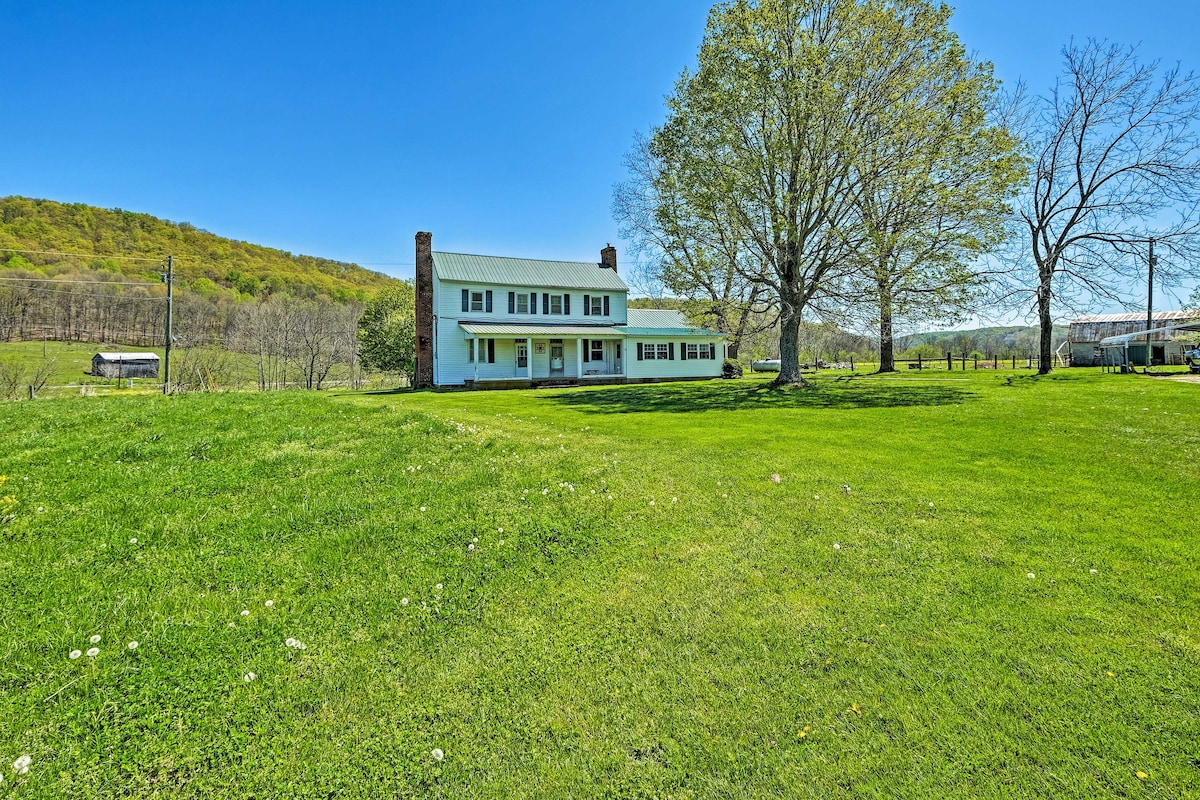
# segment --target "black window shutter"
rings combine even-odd
[[[668,343],[669,353],[668,357],[670,361],[675,359],[675,351],[674,342]]]
[[[590,315],[590,299],[591,299],[589,295],[583,295],[583,315]]]
[[[530,293],[530,313],[536,315],[537,313],[537,293]]]
[[[582,358],[583,362],[590,362],[590,340],[586,339],[582,339]]]
[[[637,360],[639,361],[643,360],[643,343],[639,342],[637,344]]]
[[[491,364],[495,363],[495,339],[487,339],[487,362]]]
[[[549,293],[543,293],[543,313],[547,315],[550,314],[550,297]]]
[[[469,291],[466,289],[462,289],[462,311],[466,313],[469,309]]]
[[[563,312],[566,316],[570,314],[570,294],[563,294]]]
[[[493,310],[493,293],[490,289],[485,292],[485,309],[486,313],[491,313]]]
[[[680,360],[687,360],[687,354],[686,343],[680,343]]]
[[[610,316],[610,305],[609,296],[605,295],[603,298],[603,316]]]
[[[508,314],[514,314],[516,305],[515,302],[515,292],[511,291],[508,294]]]
[[[714,360],[716,359],[716,347],[714,343],[710,343],[709,348],[710,358]]]

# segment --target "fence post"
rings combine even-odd
[[[922,362],[922,357],[920,353],[918,355],[918,371],[921,371],[923,369]]]
[[[1016,368],[1016,358],[1014,354],[1012,357],[1012,369],[1015,370]]]
[[[33,400],[35,397],[35,392],[34,388],[31,384],[28,388],[28,395],[30,400]]]
[[[965,372],[966,353],[964,352],[961,357],[961,370]]]
[[[947,360],[948,370],[953,371],[952,357],[952,353],[948,351],[947,354]]]
[[[850,360],[850,368],[852,372],[853,372],[855,368],[854,363],[854,359],[853,355],[851,355]]]
[[[976,355],[974,356],[973,357],[973,368],[974,370],[978,370],[978,356]]]

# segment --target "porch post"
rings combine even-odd
[[[471,340],[471,344],[473,355],[474,377],[475,384],[478,385],[479,343],[478,337]]]
[[[583,376],[582,345],[582,338],[576,338],[577,371],[576,375],[577,379],[582,380]]]
[[[531,337],[527,337],[525,341],[527,348],[527,362],[526,369],[527,373],[526,377],[528,380],[532,380],[532,370],[533,354],[532,341]]]

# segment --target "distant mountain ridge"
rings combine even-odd
[[[169,254],[174,257],[177,285],[203,292],[224,287],[252,297],[283,293],[298,297],[328,297],[337,301],[364,300],[398,280],[347,262],[302,255],[221,237],[184,222],[173,222],[143,213],[19,197],[0,198],[0,248],[75,254],[66,257],[36,253],[0,252],[0,267],[32,269],[50,276],[86,271],[115,272],[134,279],[159,281],[159,261]],[[129,257],[152,259],[148,261],[130,261]]]

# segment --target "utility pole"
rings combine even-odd
[[[170,364],[171,347],[173,335],[172,331],[173,317],[173,256],[167,255],[167,270],[163,278],[167,286],[166,303],[166,330],[163,390],[164,394],[170,394],[170,379],[171,375]]]
[[[1155,239],[1150,237],[1149,242],[1148,271],[1148,292],[1146,329],[1148,332],[1146,336],[1146,349],[1145,366],[1148,371],[1152,361],[1152,349],[1151,345],[1153,324],[1153,291],[1154,271],[1156,264],[1156,258],[1154,254]]]

